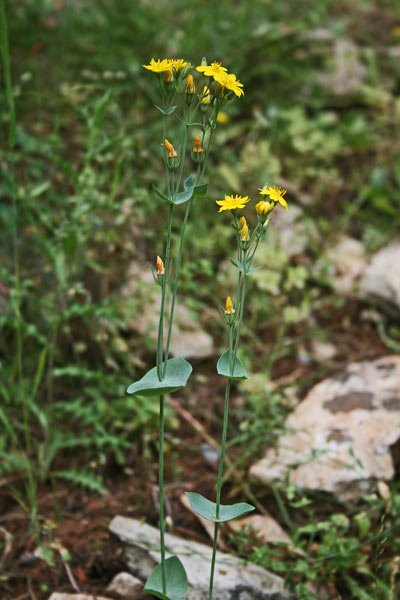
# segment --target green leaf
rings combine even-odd
[[[210,501],[200,494],[196,493],[186,492],[193,510],[199,515],[213,522],[224,522],[236,519],[244,516],[253,511],[256,508],[247,503],[238,503],[231,505],[220,505],[219,516],[217,519],[216,514],[216,510],[217,506],[215,502]]]
[[[163,592],[162,577],[162,564],[157,565],[148,578],[143,592],[149,593],[163,600],[185,600],[188,592],[188,585],[187,576],[184,568],[178,557],[172,556],[165,561],[166,589],[166,593]]]
[[[186,202],[191,198],[193,194],[194,189],[193,187],[179,193],[175,196],[173,196],[170,200],[173,204],[178,205],[182,204]]]
[[[161,192],[153,185],[153,188],[157,196],[161,199],[168,202],[168,203],[172,203],[171,199],[167,196],[165,195]]]
[[[230,362],[231,355],[231,351],[227,350],[219,359],[217,365],[217,370],[218,374],[222,375],[231,379],[238,380],[243,380],[248,378],[246,371],[243,365],[240,360],[236,356],[232,375],[231,373]]]
[[[207,183],[203,184],[194,186],[194,197],[206,197],[208,192],[208,184]]]
[[[154,104],[155,108],[159,110],[163,115],[167,115],[171,114],[175,111],[176,107],[176,105],[174,106],[172,106],[166,111],[160,107]]]
[[[194,187],[194,181],[192,176],[190,175],[184,182],[184,189],[187,190]]]
[[[231,263],[236,267],[237,267],[239,271],[243,273],[244,275],[248,276],[255,272],[256,271],[262,268],[262,266],[259,266],[252,269],[249,269],[249,268],[251,264],[252,258],[251,258],[246,261],[246,263],[243,263],[239,261],[233,261],[231,258]]]
[[[127,390],[128,394],[135,394],[139,396],[158,396],[164,394],[175,392],[185,386],[192,371],[192,367],[187,361],[180,357],[167,360],[166,374],[163,380],[159,382],[156,366],[147,372],[140,380],[131,384]]]

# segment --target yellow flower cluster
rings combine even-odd
[[[216,82],[221,85],[222,88],[232,91],[235,95],[239,97],[244,94],[243,88],[243,84],[238,80],[234,74],[229,74],[226,68],[222,66],[220,62],[214,62],[209,65],[201,65],[195,68],[206,76],[213,77]]]
[[[255,209],[258,215],[265,217],[271,212],[277,203],[281,204],[288,211],[288,206],[284,196],[286,194],[286,190],[277,186],[265,186],[262,188],[258,188],[261,195],[269,197],[271,201],[263,200],[259,202],[255,205]],[[249,201],[248,196],[243,197],[236,195],[235,197],[227,195],[225,195],[225,199],[217,201],[215,202],[220,206],[219,211],[220,212],[227,210],[235,210],[244,207]],[[246,221],[244,217],[241,217],[240,222],[242,241],[245,241],[248,234],[248,230]]]
[[[214,61],[209,65],[201,65],[195,68],[198,72],[202,73],[206,76],[211,77],[219,84],[221,92],[221,96],[224,96],[225,90],[232,91],[238,98],[244,94],[243,88],[243,84],[237,79],[235,74],[228,72],[227,68],[223,67],[219,62]],[[184,73],[186,74],[192,65],[183,59],[165,59],[161,60],[152,58],[148,65],[143,65],[144,68],[158,74],[165,73],[165,80],[168,84],[173,81],[173,73],[178,73],[180,70],[185,69]],[[208,104],[210,101],[209,88],[205,85],[202,95],[202,104]],[[189,75],[190,79],[186,83],[186,92],[194,93],[194,88],[193,77]]]

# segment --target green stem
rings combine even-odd
[[[212,600],[213,589],[214,579],[215,568],[216,556],[218,536],[219,523],[215,523],[214,527],[213,548],[211,567],[210,579],[209,590],[209,600]]]
[[[168,159],[165,147],[165,141],[167,133],[166,134],[167,128],[167,121],[168,115],[164,115],[163,118],[163,132],[162,149],[164,162],[165,166],[165,170],[167,189],[167,195],[169,196],[171,195],[170,182],[170,175],[168,165]]]
[[[183,248],[184,241],[185,231],[191,208],[192,198],[188,201],[181,232],[177,261],[171,304],[170,311],[168,329],[167,340],[165,354],[165,358],[162,377],[165,377],[166,366],[168,358],[172,331],[172,327],[174,314],[176,297],[178,288]]]
[[[174,194],[178,194],[179,193],[179,189],[182,177],[183,170],[185,162],[186,148],[187,143],[188,131],[189,126],[185,125],[182,145],[181,150],[180,162],[181,160],[178,179]]]
[[[164,396],[161,394],[159,402],[159,506],[160,528],[160,545],[161,561],[162,583],[162,588],[163,594],[166,594],[166,581],[165,558],[165,530],[164,507]]]
[[[162,382],[163,370],[165,375],[166,363],[164,368],[162,365],[163,361],[163,326],[165,305],[166,293],[169,270],[170,254],[171,240],[172,220],[173,204],[170,204],[168,219],[168,228],[165,261],[165,272],[162,287],[162,291],[159,323],[157,345],[157,354],[156,359],[158,380]]]
[[[230,391],[232,380],[228,378],[228,381],[225,392],[224,414],[223,421],[223,429],[218,471],[217,482],[216,507],[216,518],[219,519],[220,506],[221,500],[222,480],[223,468],[225,456],[226,442],[228,422],[229,402]],[[215,523],[214,528],[213,550],[210,577],[209,600],[212,600],[213,587],[216,555],[218,531],[218,523]]]

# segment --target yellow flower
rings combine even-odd
[[[202,95],[201,104],[206,105],[208,105],[209,104],[211,100],[209,88],[206,86],[203,87]]]
[[[245,242],[249,240],[249,232],[247,223],[245,218],[243,216],[240,220],[241,229],[240,230],[241,238],[242,242]]]
[[[268,186],[268,189],[265,185],[262,189],[258,188],[261,195],[265,195],[270,197],[273,202],[278,202],[288,211],[288,206],[285,199],[282,197],[286,194],[286,190],[281,188],[277,186]]]
[[[233,210],[243,208],[247,202],[249,202],[248,196],[243,197],[236,195],[234,198],[233,196],[225,195],[225,199],[220,201],[216,201],[217,204],[221,206],[218,212],[221,212],[225,210]]]
[[[214,78],[220,85],[228,90],[233,91],[235,95],[239,97],[244,94],[243,88],[243,84],[238,80],[237,81],[236,75],[222,72],[223,73],[217,73]]]
[[[172,67],[175,72],[177,72],[182,69],[187,65],[187,62],[183,59],[172,59],[170,62],[172,63]]]
[[[258,214],[263,217],[268,215],[272,210],[274,208],[274,204],[267,201],[260,201],[255,205],[255,209]]]
[[[159,256],[157,256],[156,265],[157,271],[157,275],[164,275],[165,273],[165,269],[164,264],[162,260]]]
[[[195,92],[195,87],[194,83],[193,76],[189,74],[186,79],[185,93],[194,94]]]
[[[200,138],[196,136],[194,140],[194,144],[193,151],[195,153],[199,153],[203,152],[203,149],[201,147],[201,142]]]
[[[222,111],[220,111],[217,116],[217,122],[223,124],[225,124],[229,122],[229,116],[226,112]]]
[[[400,25],[397,25],[393,27],[392,31],[394,36],[399,37],[400,37]]]
[[[172,65],[172,61],[168,59],[163,59],[161,62],[159,58],[156,62],[154,58],[152,58],[149,65],[143,65],[143,67],[153,72],[158,73],[164,72],[170,70],[171,70]]]
[[[217,74],[226,72],[227,70],[226,68],[221,66],[221,63],[217,62],[214,61],[211,65],[204,65],[206,66],[201,65],[197,67],[196,66],[196,70],[202,73],[206,76],[211,76],[215,78],[216,73]]]
[[[165,140],[165,148],[168,153],[168,157],[170,158],[177,157],[177,154],[175,150],[173,145],[166,139]]]
[[[230,296],[228,296],[226,300],[225,312],[228,316],[229,315],[235,314],[235,310]]]

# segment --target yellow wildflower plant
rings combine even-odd
[[[234,210],[242,208],[246,205],[249,200],[248,196],[243,197],[241,196],[235,195],[235,197],[227,195],[226,194],[224,200],[215,202],[220,206],[219,212],[227,210]]]
[[[262,189],[258,188],[261,195],[265,196],[269,196],[272,201],[276,203],[280,203],[288,211],[288,206],[286,200],[285,201],[284,196],[287,190],[279,187],[280,186],[267,186],[269,187],[264,186]]]
[[[227,315],[231,315],[235,314],[235,310],[230,296],[228,296],[226,300],[225,311],[225,312]]]
[[[262,217],[264,217],[268,215],[272,210],[274,208],[274,204],[267,201],[260,201],[255,205],[255,209],[258,215]]]
[[[215,76],[222,73],[227,72],[227,69],[221,65],[221,63],[215,61],[209,65],[201,65],[197,67],[196,66],[196,70],[202,73],[206,76],[212,76],[215,80]]]
[[[161,73],[172,69],[172,61],[169,59],[163,59],[162,62],[159,58],[157,61],[153,58],[152,58],[149,65],[143,65],[144,68],[153,72],[157,73]]]

